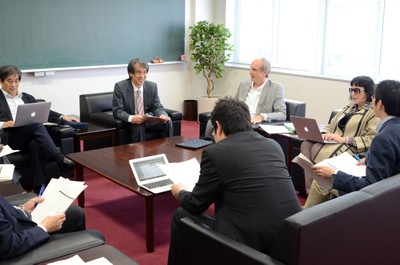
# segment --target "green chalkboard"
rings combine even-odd
[[[46,69],[127,64],[133,57],[140,57],[149,61],[155,58],[161,58],[165,61],[177,61],[184,52],[185,14],[185,0],[1,0],[0,9],[0,65],[11,64],[16,65],[23,70]]]

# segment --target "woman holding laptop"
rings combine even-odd
[[[337,115],[333,117],[330,123],[323,128],[322,133],[323,139],[338,142],[337,144],[326,144],[316,143],[308,141],[304,141],[301,146],[301,153],[311,160],[315,164],[325,159],[339,155],[342,153],[347,152],[352,155],[366,152],[370,145],[373,138],[377,133],[375,129],[379,122],[379,119],[375,115],[371,106],[372,98],[374,93],[375,85],[374,81],[368,76],[357,76],[350,81],[349,96],[350,101],[348,105],[343,108]],[[305,173],[306,190],[309,194],[304,207],[307,208],[338,196],[337,191],[325,192],[316,182],[312,180],[312,177]]]

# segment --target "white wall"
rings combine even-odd
[[[52,109],[67,114],[79,114],[79,94],[112,91],[115,83],[128,77],[125,66],[116,68],[60,71],[56,71],[54,76],[40,77],[34,77],[32,73],[23,74],[20,90],[31,94],[38,98],[53,102]],[[326,122],[332,109],[344,106],[347,102],[348,92],[347,94],[348,82],[298,76],[287,74],[277,73],[274,69],[269,78],[285,85],[286,98],[301,100],[307,102],[307,116],[314,117],[320,122]],[[151,65],[148,80],[157,82],[161,101],[165,107],[183,111],[183,100],[188,99],[195,99],[199,96],[205,95],[206,87],[206,80],[200,75],[195,75],[188,53],[186,51],[188,63],[173,64]],[[186,20],[187,27],[202,19],[214,20],[218,23],[223,23],[224,11],[224,1],[200,0],[186,0]],[[240,81],[249,79],[249,70],[227,67],[223,78],[215,81],[215,95],[234,95]],[[188,51],[188,42],[186,41],[185,50]]]

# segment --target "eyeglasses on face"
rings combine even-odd
[[[359,94],[362,92],[360,91],[365,91],[365,89],[363,88],[349,88],[348,91],[349,89],[349,93],[354,92],[355,94]]]

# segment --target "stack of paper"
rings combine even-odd
[[[295,130],[293,124],[294,123],[285,123],[281,124],[259,124],[260,128],[261,128],[269,134],[291,134],[295,132]]]
[[[322,161],[316,164],[317,165],[326,165],[344,172],[351,175],[361,177],[366,175],[366,165],[357,165],[357,160],[348,153],[346,152],[334,157],[330,158]],[[322,178],[316,175],[311,167],[315,165],[307,158],[301,153],[293,159],[292,162],[299,164],[309,176],[311,176],[325,191],[329,191],[332,189],[333,181],[330,179]]]
[[[56,214],[65,212],[72,203],[78,196],[87,186],[84,182],[76,181],[72,181],[65,178],[61,177],[57,179],[53,178],[49,183],[43,193],[42,196],[45,200],[41,203],[38,204],[36,208],[32,212],[32,220],[38,224],[42,222],[45,217]]]
[[[14,170],[15,166],[12,164],[0,164],[0,182],[7,181],[9,181],[13,179]]]

